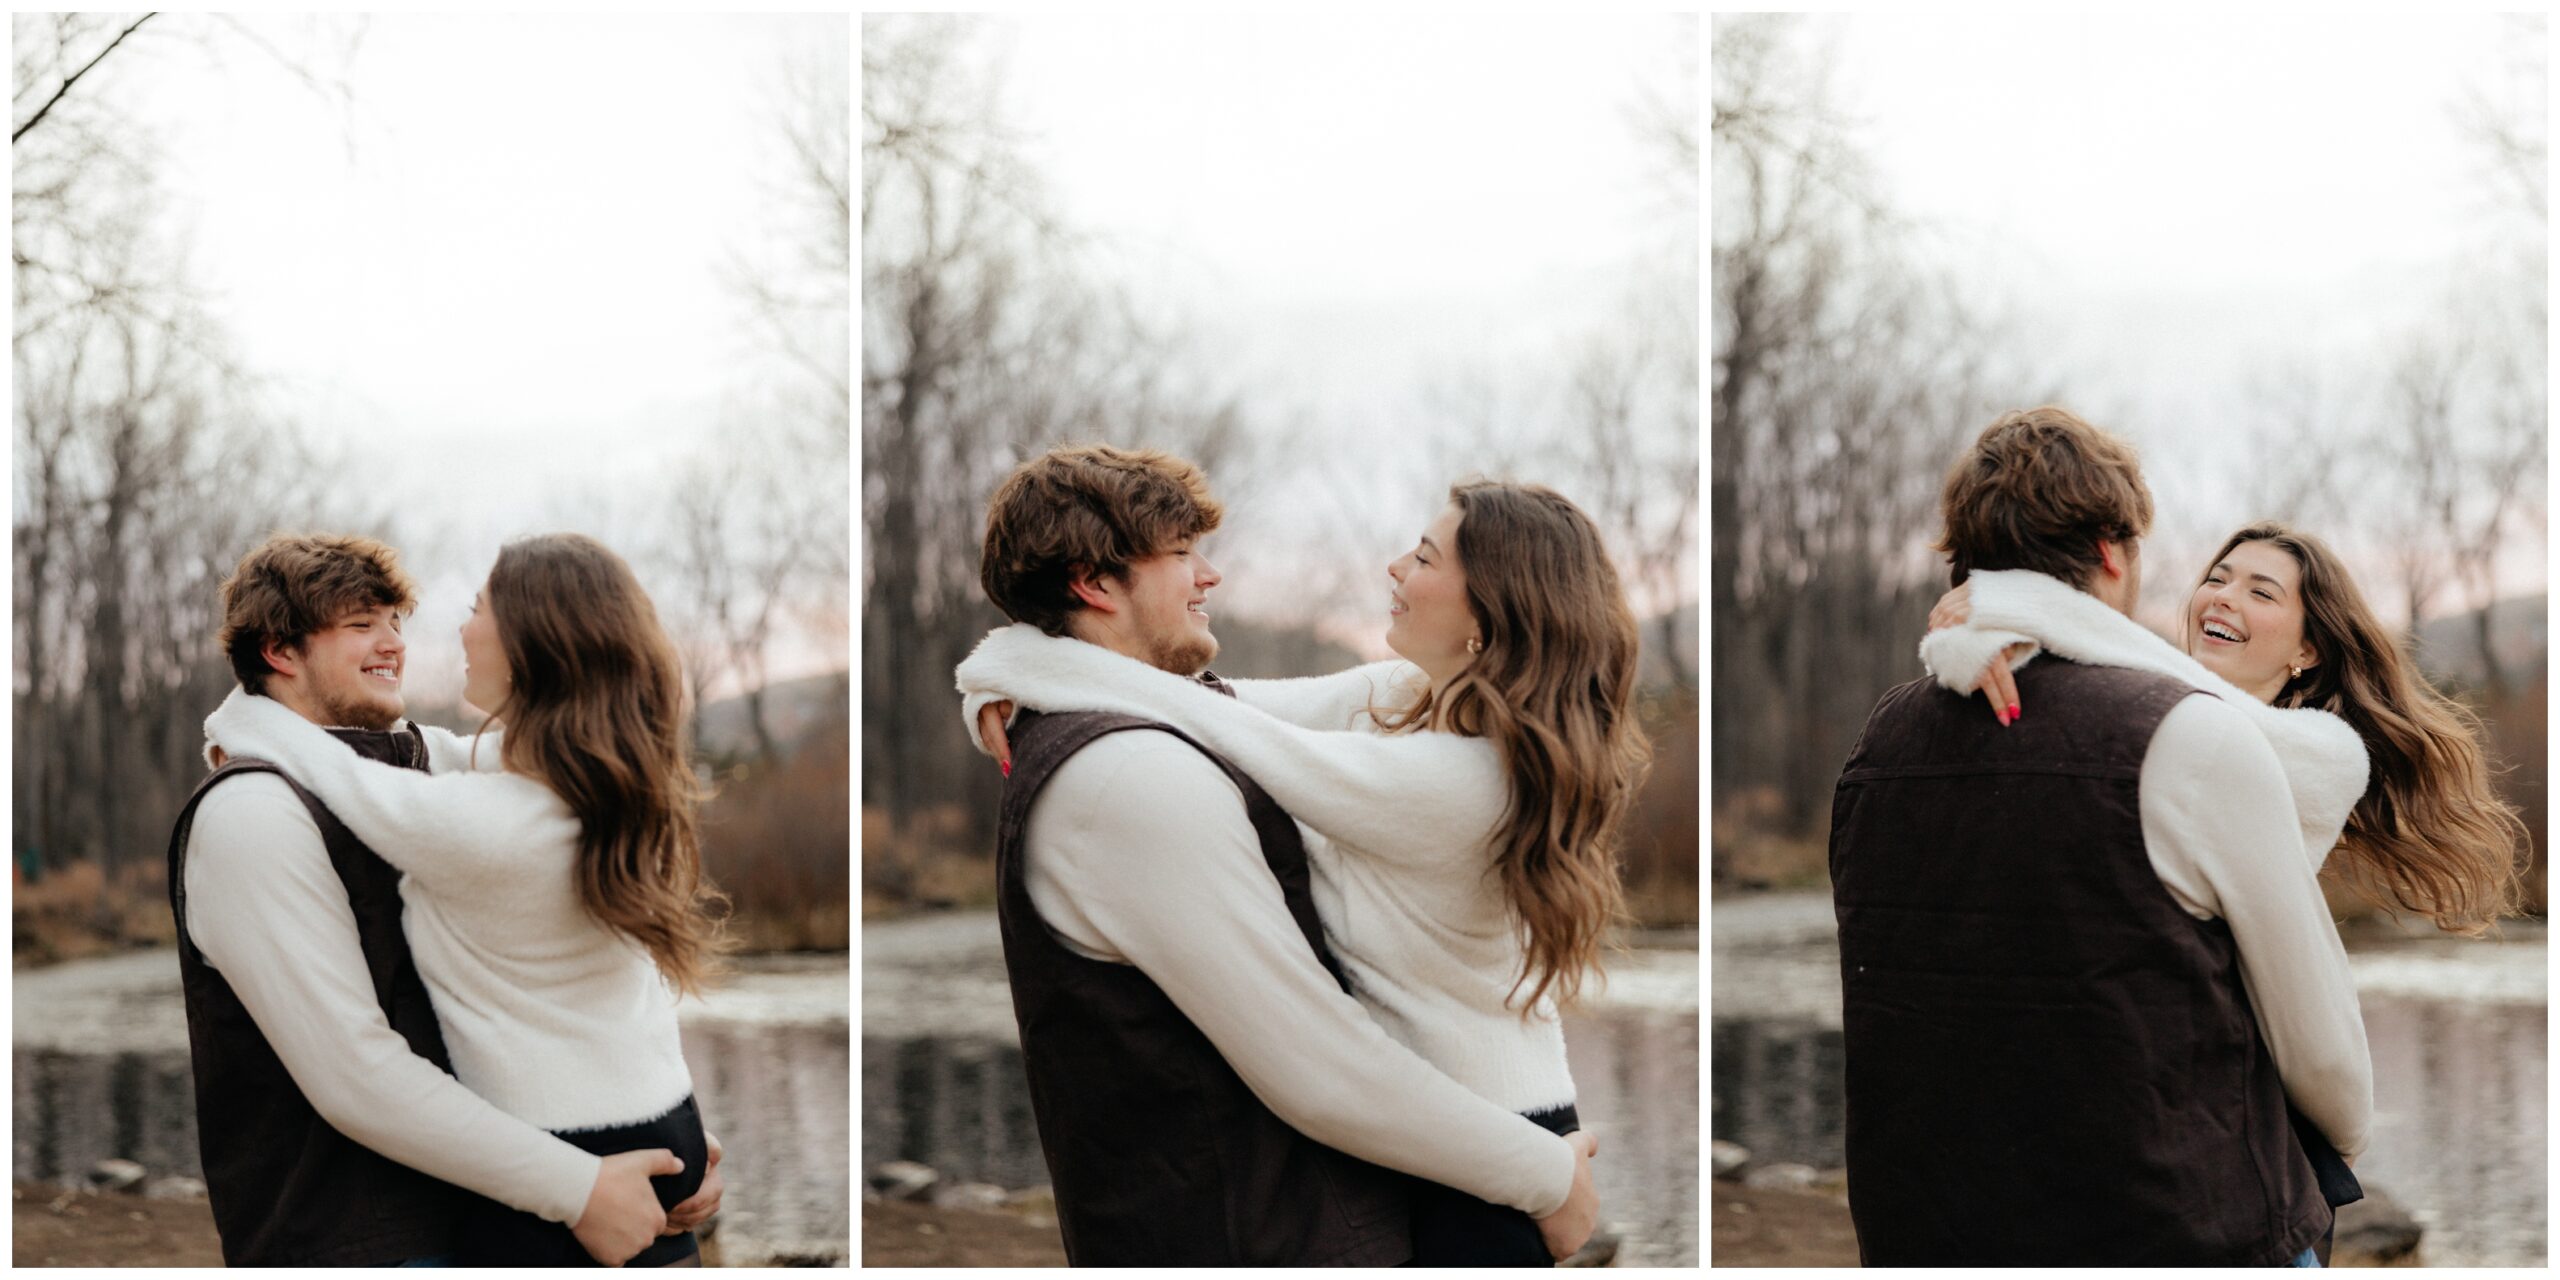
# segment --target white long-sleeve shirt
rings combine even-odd
[[[535,779],[502,772],[419,773],[364,759],[281,703],[236,691],[206,722],[208,736],[226,751],[277,763],[402,875],[403,927],[461,1082],[511,1114],[554,1132],[634,1124],[664,1114],[691,1094],[672,993],[644,948],[590,916],[579,895],[576,872],[582,825],[560,796]]]
[[[2146,752],[2140,778],[2140,813],[2150,865],[2171,897],[2194,918],[2228,921],[2239,951],[2243,985],[2290,1098],[2344,1156],[2357,1156],[2368,1142],[2373,1108],[2370,1056],[2351,970],[2315,876],[2365,785],[2367,759],[2354,730],[2326,711],[2272,708],[2247,696],[2133,620],[2075,588],[2040,574],[2007,571],[1975,574],[1969,624],[1931,633],[1923,645],[1923,659],[1945,687],[1968,692],[1983,668],[2010,643],[2023,640],[2075,661],[2145,670],[2186,681],[2216,696],[2188,696],[2163,719]]]
[[[311,813],[281,778],[257,772],[228,779],[200,801],[190,831],[184,871],[188,936],[231,987],[321,1119],[364,1147],[444,1181],[555,1222],[573,1223],[583,1214],[601,1159],[505,1111],[416,1054],[386,1020],[374,993],[351,906]]]
[[[1361,1003],[1386,1032],[1441,1071],[1510,1111],[1533,1112],[1572,1103],[1576,1097],[1555,1007],[1543,998],[1524,1019],[1512,999],[1525,957],[1515,915],[1492,868],[1491,845],[1508,808],[1510,782],[1496,746],[1482,739],[1432,732],[1386,735],[1377,731],[1364,709],[1408,699],[1420,673],[1402,664],[1381,664],[1311,680],[1237,682],[1235,699],[1097,646],[1016,625],[991,633],[958,671],[970,708],[995,695],[1038,709],[1109,709],[1159,720],[1193,735],[1256,781],[1317,838],[1308,847],[1316,911]]]
[[[1031,808],[1025,834],[1027,888],[1043,921],[1068,947],[1090,958],[1132,964],[1157,983],[1273,1112],[1309,1138],[1358,1157],[1542,1217],[1560,1208],[1571,1191],[1575,1156],[1557,1136],[1452,1080],[1387,1036],[1337,984],[1310,950],[1271,874],[1235,783],[1200,751],[1166,733],[1134,729],[1101,737],[1061,764]]]

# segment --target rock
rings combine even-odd
[[[146,1199],[181,1201],[193,1201],[206,1199],[207,1189],[205,1183],[196,1178],[174,1175],[151,1180],[143,1193]]]
[[[1817,1171],[1805,1165],[1792,1163],[1778,1163],[1752,1168],[1742,1179],[1744,1185],[1751,1188],[1803,1191],[1812,1189],[1820,1176]]]
[[[868,1184],[887,1200],[921,1201],[940,1180],[940,1174],[929,1167],[911,1161],[889,1161],[876,1166],[870,1172]]]
[[[1715,1180],[1730,1181],[1740,1180],[1743,1169],[1750,1163],[1751,1155],[1747,1149],[1737,1144],[1719,1139],[1711,1142],[1712,1175]]]
[[[1050,1225],[1055,1225],[1057,1212],[1053,1189],[1045,1184],[1013,1192],[1007,1197],[1004,1208],[1028,1222]]]
[[[2331,1267],[2414,1265],[2424,1227],[2384,1192],[2368,1187],[2365,1199],[2338,1209]]]
[[[930,1193],[929,1201],[935,1208],[989,1212],[1001,1209],[1006,1203],[1008,1194],[1003,1188],[984,1183],[937,1184]]]
[[[93,1188],[102,1192],[121,1192],[137,1188],[147,1177],[147,1171],[142,1165],[129,1160],[109,1158],[95,1163],[89,1172],[88,1179]]]
[[[1595,1231],[1585,1245],[1573,1255],[1556,1263],[1559,1268],[1603,1268],[1612,1266],[1621,1246],[1622,1236],[1606,1231]]]

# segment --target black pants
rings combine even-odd
[[[457,1254],[461,1266],[599,1266],[566,1226],[483,1199],[466,1218]],[[707,1144],[694,1100],[690,1097],[662,1116],[636,1124],[558,1134],[564,1141],[597,1155],[661,1148],[671,1150],[686,1166],[680,1173],[650,1179],[662,1206],[672,1208],[700,1189],[707,1166]],[[675,1265],[697,1256],[699,1245],[692,1232],[658,1239],[624,1265],[638,1267]]]
[[[1412,1266],[1487,1266],[1552,1267],[1554,1262],[1534,1219],[1516,1209],[1492,1203],[1435,1183],[1418,1183],[1414,1203]],[[1579,1130],[1578,1114],[1571,1104],[1556,1109],[1526,1114],[1526,1118],[1561,1136]]]

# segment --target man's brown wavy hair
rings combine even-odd
[[[1933,548],[1950,559],[1950,585],[1963,583],[1975,571],[2023,569],[2042,573],[2086,589],[2103,564],[2099,541],[2131,541],[2145,535],[2152,521],[2152,501],[2132,446],[2060,408],[2047,406],[2005,414],[1986,428],[1946,475],[1940,501],[1943,529]]]
[[[243,689],[262,696],[272,669],[263,654],[268,645],[299,650],[311,636],[358,610],[387,606],[405,615],[415,608],[415,587],[390,547],[372,538],[355,535],[277,533],[246,554],[219,588],[224,620],[218,641]]]
[[[720,923],[710,910],[726,900],[703,876],[696,812],[705,792],[688,759],[690,700],[677,652],[648,597],[624,559],[589,537],[564,533],[524,538],[503,548],[487,580],[486,597],[509,669],[510,689],[491,717],[505,723],[499,754],[506,770],[540,780],[563,799],[581,823],[581,841],[575,872],[582,904],[597,921],[642,945],[678,992],[697,993],[721,946]]]
[[[1049,635],[1065,635],[1069,618],[1083,606],[1070,586],[1079,572],[1124,579],[1130,565],[1212,532],[1223,519],[1223,507],[1210,496],[1203,472],[1183,459],[1155,450],[1126,450],[1104,445],[1072,445],[1054,449],[1017,467],[999,486],[990,501],[981,561],[981,582],[988,598],[1012,620],[1035,625]]]

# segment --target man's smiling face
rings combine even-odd
[[[406,711],[401,689],[406,647],[401,632],[403,615],[388,605],[356,609],[305,639],[299,654],[298,684],[305,703],[322,724],[380,730],[394,727]]]

